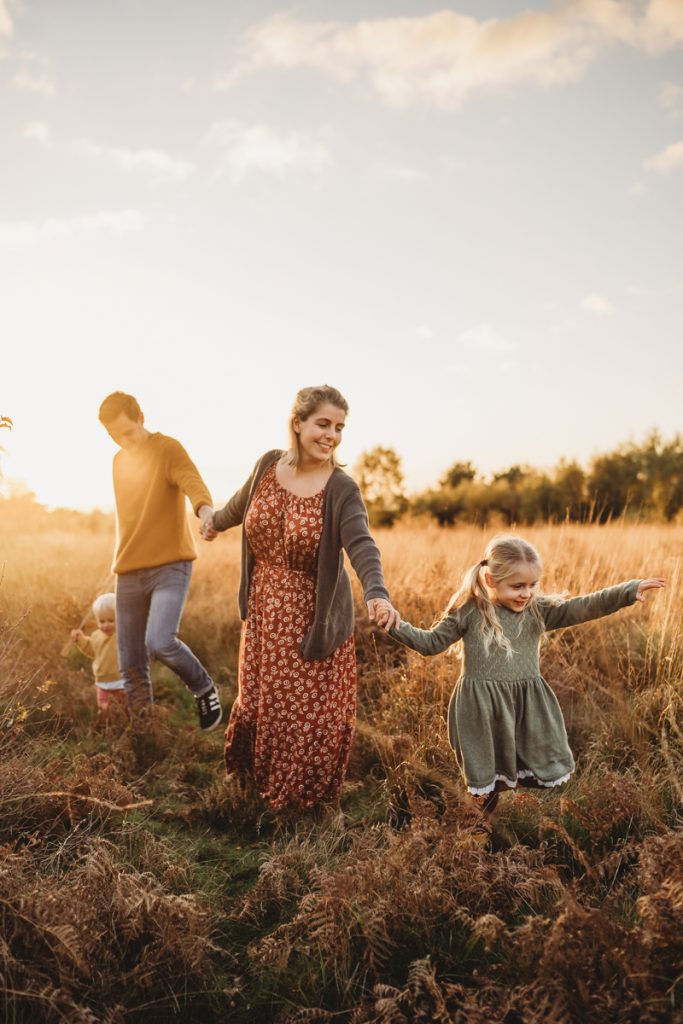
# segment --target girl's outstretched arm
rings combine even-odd
[[[645,601],[645,593],[652,589],[660,589],[664,587],[666,582],[664,578],[649,578],[641,581],[636,594],[636,600],[643,602]]]
[[[609,587],[594,593],[569,599],[559,604],[553,604],[540,597],[539,604],[547,631],[576,625],[591,620],[606,616],[632,604],[637,600],[642,601],[647,590],[658,588],[664,585],[664,581],[660,579],[640,580],[636,579]]]
[[[389,634],[395,639],[424,656],[436,655],[444,651],[463,636],[465,631],[460,610],[455,610],[451,613],[446,615],[434,628],[427,630],[417,628],[402,620],[398,627],[390,629]]]

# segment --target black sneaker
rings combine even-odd
[[[200,729],[203,731],[211,731],[220,724],[222,716],[222,709],[219,696],[214,686],[213,687],[202,695],[195,697],[199,720]]]

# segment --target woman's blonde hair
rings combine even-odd
[[[290,448],[284,460],[289,464],[293,466],[298,465],[300,456],[298,435],[294,429],[294,419],[305,421],[316,412],[318,408],[324,404],[328,403],[348,414],[348,402],[336,388],[328,385],[321,386],[303,388],[297,392],[290,416],[289,423]],[[330,457],[331,466],[338,466],[333,450]]]
[[[541,558],[532,544],[514,535],[500,535],[493,538],[487,546],[483,559],[468,570],[459,589],[452,597],[446,612],[472,602],[480,613],[485,649],[488,655],[492,641],[505,650],[508,657],[512,657],[514,652],[499,622],[494,605],[490,598],[483,579],[483,574],[488,570],[496,586],[511,575],[520,564],[526,564],[538,569],[539,575],[542,569]],[[535,592],[526,609],[542,622]]]

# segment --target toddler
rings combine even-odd
[[[127,714],[126,695],[119,669],[116,635],[115,602],[115,593],[105,593],[96,598],[92,607],[98,627],[89,637],[79,629],[71,630],[71,638],[82,652],[93,661],[98,710],[100,718],[107,720],[113,717],[121,709]]]

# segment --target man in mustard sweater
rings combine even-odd
[[[113,569],[116,576],[116,609],[119,663],[133,719],[153,701],[149,663],[151,654],[177,674],[195,696],[201,730],[208,731],[219,725],[223,711],[211,677],[189,647],[176,637],[190,583],[191,571],[196,549],[186,516],[186,496],[203,526],[213,521],[212,498],[193,462],[179,441],[159,433],[152,433],[144,427],[144,417],[134,396],[116,391],[105,398],[99,409],[99,419],[120,449],[113,459],[113,478],[117,518],[117,538]]]

